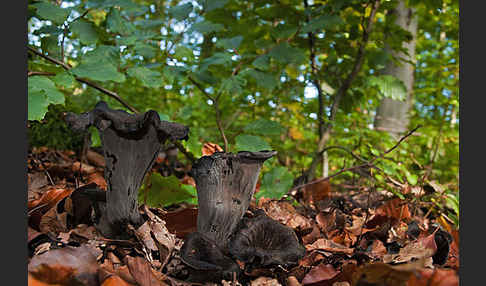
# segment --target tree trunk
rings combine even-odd
[[[388,98],[382,99],[376,113],[375,120],[375,129],[388,132],[397,138],[400,133],[406,132],[409,121],[409,111],[411,106],[414,81],[414,73],[415,53],[417,26],[417,19],[415,13],[415,9],[407,7],[404,0],[400,0],[396,8],[390,11],[389,16],[396,16],[394,23],[412,34],[412,39],[408,42],[404,42],[402,47],[406,48],[408,55],[399,51],[394,51],[388,46],[384,47],[398,62],[391,60],[387,63],[383,73],[394,76],[403,82],[407,90],[407,97],[405,101],[401,101]]]

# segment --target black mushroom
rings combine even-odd
[[[106,103],[101,100],[92,111],[81,114],[68,113],[65,118],[72,129],[84,132],[90,126],[95,126],[99,132],[104,156],[106,164],[104,176],[107,183],[106,204],[100,204],[102,214],[97,227],[105,236],[114,237],[124,234],[128,223],[137,227],[142,224],[143,220],[139,213],[137,200],[139,188],[145,175],[153,165],[158,154],[162,143],[168,140],[179,140],[188,138],[189,127],[179,124],[160,120],[158,112],[151,110],[141,114],[131,114],[121,110],[110,109]]]
[[[300,244],[294,231],[290,228],[272,219],[265,214],[264,211],[259,209],[255,212],[255,216],[251,218],[245,218],[241,221],[239,229],[233,235],[229,244],[229,252],[235,258],[254,268],[275,266],[279,265],[288,266],[296,264],[305,255],[305,248]]]
[[[303,255],[305,251],[299,243],[293,230],[279,223],[260,213],[252,219],[243,219],[254,193],[259,173],[264,161],[275,155],[277,151],[262,151],[258,152],[240,152],[236,154],[217,152],[210,156],[205,156],[196,161],[192,168],[191,174],[195,179],[198,197],[198,206],[197,231],[188,237],[181,249],[182,260],[192,269],[188,280],[194,282],[201,282],[210,281],[219,282],[223,279],[230,280],[233,275],[238,276],[242,273],[235,259],[250,263],[258,260],[258,266],[288,265],[297,262]],[[261,234],[253,234],[253,231],[265,229]],[[243,248],[248,247],[253,247],[249,253]],[[248,240],[243,239],[244,235],[251,235]],[[271,240],[267,240],[266,236],[276,236]]]

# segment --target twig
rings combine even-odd
[[[362,168],[372,168],[370,167],[377,168],[372,163],[378,159],[383,158],[384,156],[392,151],[400,145],[403,140],[404,140],[414,133],[417,129],[421,127],[421,124],[413,129],[401,138],[400,139],[395,145],[378,156],[373,157],[373,158],[366,162],[362,164],[343,169],[329,176],[315,180],[311,182],[296,186],[291,189],[290,189],[288,193],[291,193],[292,191],[300,189],[305,187],[319,182],[328,180],[332,178],[345,172]]]
[[[76,77],[75,78],[76,80],[80,82],[84,83],[89,86],[94,88],[99,91],[106,94],[119,102],[125,107],[131,111],[135,113],[139,113],[138,110],[131,106],[127,103],[115,92],[106,89],[92,82],[82,78]],[[44,54],[29,46],[28,45],[28,50],[41,57],[53,63],[61,66],[66,70],[70,70],[72,67],[68,64],[63,62]]]
[[[202,86],[198,83],[190,76],[188,76],[189,81],[195,85],[203,94],[205,96],[212,101],[214,109],[215,109],[216,117],[216,123],[219,131],[224,143],[224,151],[228,153],[228,141],[225,135],[223,126],[222,125],[221,112],[219,108],[219,100],[221,93],[219,93],[214,97],[207,93]]]
[[[51,72],[34,71],[28,71],[28,77],[33,76],[40,75],[49,76],[53,76],[56,74]]]

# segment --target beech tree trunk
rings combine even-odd
[[[402,46],[407,50],[408,55],[402,52],[392,50],[387,44],[385,49],[390,53],[395,60],[389,60],[382,74],[393,75],[404,83],[407,90],[407,97],[405,101],[401,101],[388,98],[383,98],[376,112],[375,121],[375,129],[388,132],[397,138],[400,134],[406,131],[409,123],[409,112],[412,101],[414,81],[414,74],[415,52],[417,28],[417,19],[415,13],[415,9],[407,7],[404,0],[400,0],[396,8],[389,12],[388,17],[396,17],[394,23],[412,34],[412,39],[408,42],[404,42]]]

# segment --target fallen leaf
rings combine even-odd
[[[306,285],[329,280],[333,278],[340,273],[340,272],[335,269],[332,265],[328,264],[319,264],[311,269],[307,274],[302,281],[302,285]]]
[[[456,271],[448,269],[442,269],[438,268],[436,269],[424,269],[419,272],[412,275],[410,279],[407,284],[407,286],[459,286],[459,278]]]
[[[437,246],[436,246],[434,237],[435,233],[414,242],[411,242],[404,247],[400,249],[399,254],[387,254],[383,256],[383,262],[388,263],[402,263],[410,261],[413,259],[428,258],[433,256],[437,250]]]
[[[286,285],[289,286],[301,286],[300,282],[299,282],[295,276],[290,276],[287,278]]]
[[[196,231],[197,227],[197,216],[198,210],[193,208],[184,209],[172,212],[168,212],[162,215],[162,219],[166,222],[166,226],[170,233],[175,234],[179,238],[184,239],[188,234]]]
[[[63,286],[60,284],[56,284],[46,283],[39,280],[34,277],[29,273],[28,276],[28,286]]]
[[[95,183],[100,189],[107,190],[107,184],[102,172],[96,172],[89,174],[86,180],[87,182],[87,184]]]
[[[105,167],[105,160],[103,156],[103,155],[100,154],[91,150],[88,150],[86,153],[86,157],[89,163],[99,167]]]
[[[112,275],[107,278],[102,282],[101,286],[129,286],[134,285],[129,283],[128,283],[118,276],[116,275]]]
[[[216,152],[223,152],[223,149],[218,145],[214,143],[208,142],[204,144],[202,148],[202,155],[205,156],[209,156]]]
[[[260,277],[250,282],[250,285],[253,286],[281,286],[277,279],[266,277]]]
[[[134,257],[126,256],[126,261],[125,262],[128,266],[130,273],[134,278],[140,286],[167,286],[167,284],[163,282],[158,280],[154,274],[150,265],[144,258],[140,257]]]
[[[50,250],[42,254],[34,256],[28,265],[28,271],[37,279],[43,282],[52,283],[57,283],[69,281],[68,286],[77,283],[83,283],[83,285],[92,286],[99,285],[98,281],[97,272],[99,267],[97,263],[96,256],[97,250],[85,245],[78,247],[72,247],[70,246],[59,249]]]
[[[46,205],[42,209],[44,213],[49,209],[56,205],[59,201],[68,196],[71,194],[72,190],[67,189],[63,188],[51,188],[42,195],[39,199],[31,201],[28,202],[28,209],[29,211],[36,207],[42,205]]]
[[[330,199],[331,197],[331,189],[329,180],[319,181],[319,179],[317,179],[315,183],[309,182],[306,187],[304,187],[302,191],[304,203],[308,205],[312,205],[318,202],[323,200]]]
[[[340,244],[336,243],[331,240],[320,238],[312,244],[308,245],[305,246],[307,250],[307,251],[318,250],[322,250],[335,253],[342,253],[350,255],[355,251],[352,248],[348,248]]]
[[[403,270],[399,269],[384,263],[378,262],[376,263],[366,264],[359,268],[353,275],[353,281],[352,285],[376,285],[399,286],[406,286],[407,281],[409,280],[412,275],[413,271],[411,270]]]
[[[387,254],[387,250],[382,241],[375,239],[369,247],[369,253],[371,257],[378,260],[378,259],[382,259],[385,254]]]
[[[79,162],[74,162],[72,166],[72,171],[75,173],[79,173],[81,169],[81,173],[84,175],[92,174],[93,173],[96,171],[96,168],[88,164]]]
[[[311,229],[312,227],[310,220],[305,217],[297,212],[295,208],[288,202],[284,201],[269,200],[262,204],[261,206],[265,211],[268,216],[275,220],[279,221],[283,224],[287,226],[296,230],[303,231],[307,229]]]
[[[395,219],[399,221],[403,219],[407,219],[411,217],[409,210],[407,202],[399,198],[395,198],[390,200],[389,200],[384,204],[377,209],[375,215],[379,215],[384,216]]]

